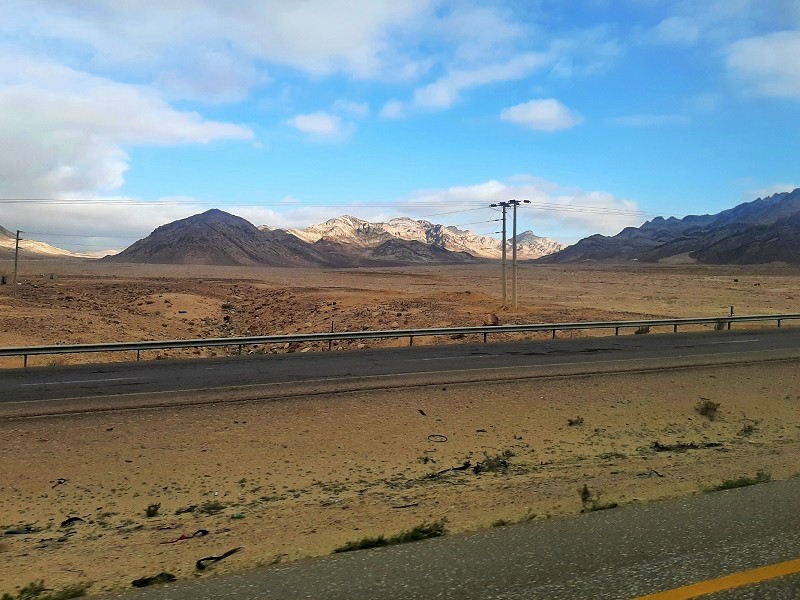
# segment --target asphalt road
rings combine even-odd
[[[668,359],[684,359],[690,363],[701,363],[712,359],[746,357],[751,360],[768,359],[786,351],[800,351],[800,329],[783,329],[645,335],[466,345],[418,346],[411,348],[262,355],[209,359],[154,361],[0,370],[0,402],[28,402],[42,400],[101,397],[125,394],[169,392],[184,390],[206,390],[275,384],[325,382],[329,384],[345,379],[454,373],[479,377],[481,372],[573,365],[580,367],[623,365],[632,361],[655,367]]]
[[[449,536],[406,545],[334,555],[324,558],[263,568],[236,575],[208,577],[117,595],[127,600],[271,600],[318,599],[322,600],[383,599],[535,600],[540,599],[631,599],[752,569],[800,558],[800,477],[790,480],[660,502],[625,506],[617,509],[549,520],[540,520],[469,534]],[[712,600],[758,598],[785,600],[800,598],[800,576],[794,574],[706,596]],[[259,552],[259,548],[244,548],[242,552]]]

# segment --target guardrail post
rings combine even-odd
[[[136,360],[137,362],[140,361],[140,350],[137,349],[136,352]]]
[[[615,335],[618,336],[619,334],[620,327],[619,329],[619,327],[615,327]]]
[[[781,326],[781,319],[778,319],[777,322],[777,327],[780,328]]]
[[[731,317],[734,316],[734,306],[730,306],[730,315]],[[728,321],[727,326],[727,330],[731,331],[732,322],[730,321]]]
[[[241,355],[242,349],[242,345],[240,344],[239,343],[238,348],[237,355]]]
[[[415,336],[409,336],[409,346],[413,346],[413,337]]]
[[[554,328],[552,331],[552,339],[556,339],[556,331]]]
[[[488,332],[484,332],[483,335],[483,342],[484,344],[487,343]]]
[[[673,328],[673,332],[676,333],[678,332],[678,325],[676,324],[674,324]]]
[[[28,360],[28,356],[29,355],[25,354],[23,356],[23,367],[26,368],[27,368]]]

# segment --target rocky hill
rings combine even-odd
[[[51,245],[43,242],[27,239],[22,237],[20,241],[20,246],[19,255],[20,259],[29,260],[55,258],[88,258],[90,255],[74,253]],[[15,252],[15,246],[16,234],[0,226],[0,259],[5,260],[13,260]]]
[[[800,254],[796,251],[800,246],[800,187],[791,192],[779,193],[764,199],[759,198],[713,215],[690,215],[681,219],[657,217],[637,228],[629,227],[614,236],[592,235],[554,254],[541,258],[542,263],[565,263],[587,261],[619,261],[636,260],[650,262],[680,259],[712,264],[758,264],[779,261],[800,265]]]
[[[473,234],[472,232],[423,220],[416,220],[404,217],[373,223],[346,215],[302,229],[290,229],[290,233],[301,239],[313,243],[323,239],[342,244],[346,244],[364,248],[375,248],[390,240],[402,240],[419,242],[454,252],[466,253],[479,258],[500,258],[502,242],[491,236]],[[529,230],[518,235],[518,258],[524,260],[537,258],[561,250],[564,246],[550,239],[537,236]]]
[[[322,267],[383,266],[420,262],[458,263],[476,259],[457,253],[424,244],[417,245],[388,237],[376,243],[341,243],[330,237],[320,237],[312,242],[308,235],[304,239],[284,230],[265,227],[258,228],[244,219],[216,209],[163,225],[118,254],[102,259],[111,262],[214,265]],[[385,242],[399,242],[391,247],[386,247]]]

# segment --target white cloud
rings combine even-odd
[[[758,198],[766,198],[775,194],[787,192],[790,192],[800,187],[800,185],[786,184],[779,183],[757,189],[749,190],[742,195],[746,202]]]
[[[571,242],[594,233],[615,234],[625,227],[639,225],[645,220],[638,212],[638,205],[634,201],[623,199],[603,191],[587,191],[563,187],[556,183],[529,176],[517,175],[504,182],[492,180],[473,185],[449,187],[445,189],[421,190],[410,195],[406,200],[407,204],[398,203],[398,210],[413,214],[422,214],[433,211],[429,208],[422,209],[413,205],[422,203],[447,206],[447,210],[474,209],[477,203],[491,204],[512,199],[528,199],[532,204],[521,207],[518,216],[522,230],[529,228],[539,235],[546,235],[562,242]]]
[[[762,96],[800,99],[800,62],[797,58],[800,54],[800,30],[796,31],[785,31],[741,40],[729,46],[727,53],[727,67],[745,83],[755,93]]]
[[[340,72],[356,77],[369,78],[412,76],[423,68],[395,40],[420,19],[428,19],[437,0],[273,0],[266,2],[259,0],[195,0],[125,1],[87,0],[75,3],[56,0],[10,0],[4,4],[4,16],[0,31],[25,32],[24,43],[30,48],[49,49],[56,40],[60,54],[76,59],[87,70],[105,72],[122,68],[139,81],[155,73],[154,80],[176,95],[183,94],[195,100],[207,96],[215,101],[241,98],[245,91],[262,80],[263,65],[284,65],[314,75],[325,76]]]
[[[379,113],[379,117],[385,119],[399,119],[407,117],[407,106],[404,102],[396,100],[390,100],[384,104]]]
[[[255,136],[250,129],[233,124],[206,120],[196,113],[176,111],[150,89],[118,83],[55,64],[14,54],[6,54],[0,64],[0,194],[10,197],[57,197],[72,194],[91,194],[100,190],[110,191],[120,188],[128,163],[126,147],[136,145],[163,145],[204,144],[217,140],[250,140]]]
[[[565,106],[557,100],[552,98],[548,99],[533,100],[501,110],[500,119],[522,125],[534,130],[551,132],[574,127],[583,121],[582,117]]]
[[[460,92],[479,86],[521,79],[529,75],[538,68],[543,66],[551,59],[547,53],[538,53],[530,52],[517,55],[506,61],[487,65],[472,69],[453,70],[433,83],[419,88],[414,92],[414,104],[420,107],[438,109],[448,108],[460,99]]]
[[[339,116],[330,114],[323,111],[313,113],[297,115],[286,122],[294,127],[299,131],[317,139],[339,139],[348,134],[351,127],[344,124]]]
[[[333,105],[332,110],[337,112],[349,114],[355,117],[365,117],[369,115],[370,111],[369,103],[344,100],[338,100]]]
[[[693,45],[697,43],[700,37],[701,27],[695,19],[687,17],[680,17],[674,16],[663,19],[650,33],[650,40],[657,43],[687,46]]]
[[[638,127],[673,125],[683,125],[690,124],[691,120],[688,116],[679,114],[637,114],[618,117],[611,119],[611,122],[618,125]]]

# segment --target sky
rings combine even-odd
[[[0,0],[0,226],[79,252],[125,247],[162,224],[216,207],[269,227],[302,227],[344,214],[375,221],[406,215],[489,234],[499,230],[498,213],[488,205],[513,198],[532,202],[519,210],[519,227],[569,244],[592,233],[612,234],[656,216],[714,213],[744,201],[800,187],[797,153],[800,113],[800,1],[791,0],[255,0]]]

